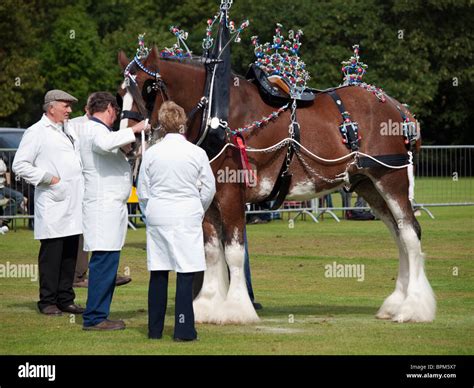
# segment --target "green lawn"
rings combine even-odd
[[[415,178],[415,199],[417,203],[422,204],[462,203],[474,203],[474,178],[462,177],[456,180],[447,177],[441,178],[423,178]],[[337,194],[333,194],[332,197],[334,207],[341,207],[342,205],[341,196]],[[352,194],[352,205],[354,205],[356,194]]]
[[[460,178],[456,180],[448,178],[417,178],[415,182],[415,198],[418,203],[426,204],[429,203],[452,203],[467,202],[474,203],[474,178]]]
[[[127,324],[127,331],[105,333],[81,331],[81,318],[42,316],[35,309],[39,285],[29,279],[0,278],[0,354],[283,354],[474,354],[474,207],[432,209],[437,219],[431,220],[424,212],[419,219],[423,229],[423,244],[427,257],[427,273],[438,299],[437,319],[431,324],[398,324],[375,319],[374,315],[386,296],[393,290],[398,266],[397,251],[388,232],[380,221],[364,222],[344,221],[339,224],[327,217],[319,224],[300,220],[290,229],[286,220],[248,227],[254,286],[258,300],[265,308],[260,312],[261,322],[255,325],[235,326],[198,325],[200,342],[188,344],[172,342],[174,279],[170,302],[164,340],[151,342],[147,338],[147,278],[144,229],[129,231],[120,266],[121,271],[129,270],[134,282],[117,289],[112,306],[112,318],[124,318]],[[38,246],[29,230],[20,229],[0,237],[0,264],[13,263],[36,264]],[[365,281],[359,282],[355,279],[325,278],[324,266],[335,261],[341,263],[365,264]],[[86,304],[86,290],[78,289],[77,303]]]

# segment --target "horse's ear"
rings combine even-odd
[[[153,63],[155,63],[159,58],[159,51],[156,45],[153,45],[152,49],[147,59]]]
[[[150,53],[146,59],[145,62],[149,64],[156,63],[157,60],[160,59],[160,54],[157,47],[154,44],[152,48],[150,51]]]
[[[120,50],[118,54],[118,62],[122,69],[125,69],[126,67],[130,62],[130,61],[127,57],[124,51],[122,50]]]
[[[158,61],[160,57],[158,49],[155,44],[153,46],[149,53],[144,62],[144,65],[150,69],[157,70],[158,66]]]

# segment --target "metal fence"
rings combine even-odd
[[[468,145],[461,146],[422,146],[417,162],[415,172],[415,207],[425,211],[433,218],[430,208],[441,206],[474,206],[474,179],[473,172],[474,146]],[[339,222],[339,215],[343,217],[350,210],[370,209],[366,207],[359,207],[352,205],[357,194],[353,194],[351,202],[349,202],[336,192],[329,197],[302,202],[296,201],[286,201],[279,210],[270,212],[255,205],[250,206],[247,212],[248,217],[264,214],[267,219],[280,218],[287,214],[289,218],[308,217],[316,222],[327,214]],[[0,219],[12,220],[23,219],[27,220],[33,218],[34,188],[11,173],[11,167],[16,149],[0,149],[0,156],[4,161],[11,176],[5,187],[17,191],[15,200],[10,193],[6,193],[0,188]],[[23,203],[17,203],[20,197],[19,192],[27,200]],[[135,213],[129,217],[138,217]],[[4,198],[9,199],[7,204]]]
[[[435,218],[429,208],[444,206],[474,206],[474,170],[473,166],[474,156],[474,145],[460,145],[458,146],[422,146],[417,158],[415,172],[415,199],[414,204],[415,208],[426,212],[430,217]],[[293,201],[284,203],[281,209],[271,213],[271,217],[282,217],[284,213],[289,213],[295,218],[301,216],[308,216],[315,221],[326,214],[339,221],[339,213],[343,218],[348,210],[369,210],[369,207],[359,207],[343,204],[343,198],[336,192],[331,194],[332,206],[327,204],[327,198],[302,202]],[[253,215],[265,214],[269,212],[253,204],[247,213]],[[358,196],[353,193],[350,205]]]
[[[6,220],[7,221],[13,220],[13,227],[16,227],[16,221],[19,219],[30,220],[33,218],[34,208],[34,187],[26,183],[24,180],[20,179],[13,174],[11,166],[12,165],[16,149],[0,149],[0,157],[4,162],[6,164],[7,170],[6,174],[0,177],[5,179],[4,188],[0,188],[0,221]]]
[[[415,171],[416,181],[416,202],[428,206],[474,205],[474,193],[473,160],[474,146],[423,146],[419,158]]]

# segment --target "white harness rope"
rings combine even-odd
[[[407,168],[407,171],[409,183],[408,195],[411,202],[414,198],[414,176],[413,155],[411,151],[408,152],[409,157],[409,161],[407,164],[400,166],[389,165],[377,159],[372,156],[359,151],[354,151],[347,155],[334,159],[328,159],[320,157],[309,150],[293,138],[286,138],[272,146],[261,149],[246,147],[246,152],[264,152],[266,153],[273,152],[292,142],[296,144],[310,156],[314,159],[327,163],[337,163],[350,158],[354,159],[347,164],[344,172],[335,176],[333,179],[324,177],[315,171],[303,158],[300,152],[295,151],[299,160],[311,173],[324,181],[331,183],[340,182],[344,181],[350,184],[348,171],[351,165],[356,164],[357,159],[361,156],[367,157],[382,166],[392,169],[400,169]],[[217,155],[209,161],[212,163],[218,159],[229,146],[236,148],[239,148],[231,143],[227,143]]]
[[[353,157],[354,159],[360,156],[366,157],[383,166],[387,168],[396,169],[401,169],[406,168],[413,165],[413,157],[411,151],[408,152],[409,158],[409,163],[401,166],[397,166],[389,165],[377,159],[372,156],[359,151],[355,151],[348,154],[339,158],[333,159],[329,159],[323,158],[313,153],[296,140],[292,138],[285,138],[276,144],[267,148],[259,149],[249,147],[245,147],[247,152],[273,152],[281,148],[289,143],[295,143],[302,149],[310,156],[317,160],[321,161],[325,163],[336,163],[347,159]],[[210,160],[210,163],[212,163],[220,157],[227,147],[231,146],[235,148],[238,147],[231,143],[227,143],[222,149],[215,157]]]

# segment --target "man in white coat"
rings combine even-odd
[[[79,134],[85,186],[83,209],[83,224],[84,250],[92,253],[89,264],[89,279],[87,303],[83,318],[83,330],[118,330],[126,328],[122,320],[114,321],[108,319],[115,284],[121,249],[124,245],[128,223],[127,202],[130,194],[132,175],[129,163],[121,148],[135,142],[135,135],[144,130],[150,130],[142,122],[132,127],[114,132],[111,128],[116,119],[119,108],[114,96],[106,92],[96,92],[91,98],[88,106],[91,117]]]
[[[86,275],[88,268],[88,253],[83,250],[83,238],[82,233],[79,237],[79,243],[73,285],[74,288],[81,287],[87,287],[88,280]],[[90,103],[88,99],[85,109],[86,113],[82,116],[77,117],[72,119],[68,121],[68,126],[73,128],[76,134],[80,133],[89,119],[87,104]]]
[[[68,129],[66,124],[71,112],[71,103],[78,102],[76,98],[63,91],[52,90],[45,94],[44,107],[45,115],[25,132],[15,156],[12,167],[13,171],[35,187],[34,209],[34,237],[41,241],[39,256],[39,266],[40,298],[38,305],[40,312],[50,315],[61,315],[62,311],[79,315],[85,310],[74,303],[75,295],[72,286],[77,253],[79,235],[82,233],[82,210],[83,186],[82,167],[77,138],[74,132]]]
[[[194,273],[206,270],[202,223],[205,212],[211,204],[216,190],[215,179],[206,154],[204,150],[187,141],[184,135],[187,118],[183,108],[170,101],[163,104],[159,112],[159,123],[167,133],[163,140],[146,151],[140,170],[138,184],[138,195],[141,207],[146,217],[147,237],[147,261],[150,278],[148,302],[149,314],[149,339],[161,339],[163,330],[167,303],[168,271],[177,271],[174,340],[179,341],[191,341],[197,338],[194,321],[192,286]]]
[[[80,234],[79,241],[79,245],[74,278],[73,287],[88,288],[88,280],[87,275],[89,260],[88,252],[83,250],[84,243],[83,236]],[[72,119],[68,121],[68,125],[74,127],[75,133],[79,135],[89,120],[89,108],[88,108],[90,101],[95,95],[93,92],[88,98],[86,105],[84,108],[86,114]],[[132,280],[130,277],[124,276],[117,274],[116,279],[116,286],[119,286],[127,284]],[[83,225],[84,229],[87,228],[87,225]]]

